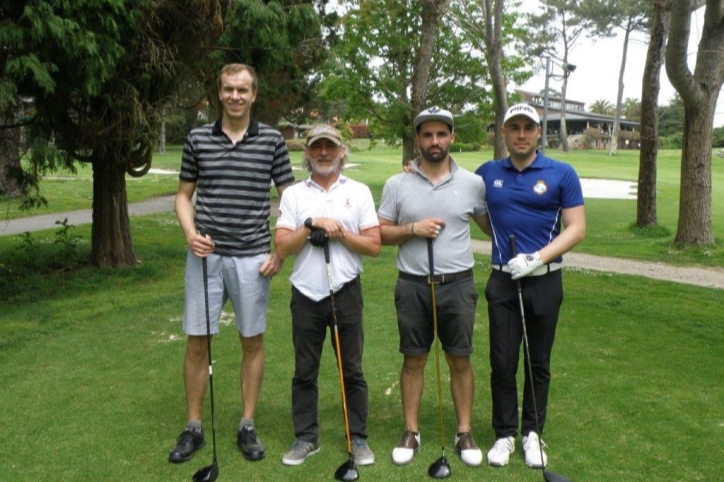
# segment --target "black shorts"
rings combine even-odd
[[[455,356],[469,356],[473,351],[472,340],[478,294],[472,277],[458,281],[436,285],[436,300],[438,315],[438,335],[444,351]],[[428,353],[434,340],[431,292],[429,284],[398,278],[395,288],[395,303],[397,314],[400,343],[399,351],[406,355],[416,356]]]

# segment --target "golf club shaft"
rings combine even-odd
[[[202,265],[204,289],[205,310],[207,335],[207,353],[208,359],[209,381],[211,412],[212,437],[213,457],[213,463],[217,462],[216,440],[215,433],[214,400],[213,379],[211,341],[210,320],[208,285],[208,278],[207,257],[202,257]]]
[[[444,456],[445,446],[444,424],[443,417],[441,378],[440,349],[439,345],[438,330],[436,291],[434,276],[433,241],[432,238],[428,238],[428,256],[430,276],[431,304],[433,319],[434,340],[435,346],[437,388],[438,406],[440,425],[442,455]]]
[[[527,333],[527,324],[526,322],[521,279],[516,279],[520,314],[522,325],[525,354],[527,368],[530,381],[531,397],[533,405],[535,425],[537,434],[539,438],[539,445],[541,453],[541,463],[543,463],[543,453],[539,421],[537,404],[535,392],[535,385]],[[515,235],[511,234],[509,238],[509,242],[511,251],[511,255],[513,258],[517,255],[516,240]]]
[[[324,251],[327,274],[330,296],[330,301],[332,310],[333,332],[336,350],[336,355],[340,381],[341,393],[345,426],[345,432],[348,452],[352,458],[351,438],[347,405],[346,400],[345,381],[344,383],[342,356],[341,345],[339,336],[335,302],[334,297],[333,281],[331,269],[329,246],[328,239],[325,239],[324,246]]]

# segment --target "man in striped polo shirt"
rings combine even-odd
[[[185,300],[184,331],[188,335],[184,364],[184,379],[188,414],[187,425],[169,456],[169,462],[178,463],[189,460],[205,443],[201,422],[201,410],[208,383],[206,316],[201,258],[207,258],[210,334],[218,334],[221,311],[227,299],[231,299],[242,349],[240,382],[243,411],[236,442],[246,460],[261,460],[266,454],[252,422],[259,397],[264,365],[263,334],[266,327],[267,302],[271,278],[280,271],[282,262],[276,253],[270,253],[270,186],[273,181],[279,194],[294,181],[286,144],[279,132],[251,118],[251,109],[258,91],[257,77],[253,68],[242,64],[228,64],[221,70],[218,80],[218,94],[223,113],[221,120],[192,130],[184,146],[179,186],[175,202],[177,216],[188,246],[185,279]],[[196,194],[195,210],[192,198]]]

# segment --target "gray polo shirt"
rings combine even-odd
[[[418,168],[421,159],[414,160],[414,173],[400,173],[388,179],[384,187],[378,211],[378,216],[399,225],[419,221],[425,218],[434,217],[443,219],[447,224],[433,244],[435,274],[444,274],[460,272],[473,267],[474,263],[470,235],[470,218],[484,215],[487,211],[485,201],[485,188],[482,178],[458,166],[450,157],[451,174],[435,186]],[[399,270],[415,275],[429,275],[427,244],[426,238],[413,237],[399,246],[397,265]]]

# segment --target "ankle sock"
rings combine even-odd
[[[254,423],[253,419],[250,419],[242,418],[239,425],[239,431],[241,431],[244,426],[248,425],[252,426],[252,429],[254,427]]]
[[[186,427],[186,428],[194,431],[197,432],[203,433],[202,425],[200,420],[194,420],[192,421],[188,421]]]

